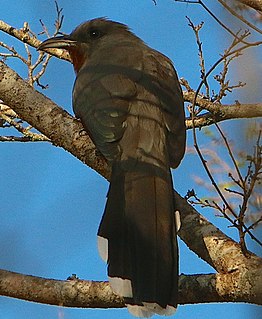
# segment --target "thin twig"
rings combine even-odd
[[[216,122],[215,125],[221,136],[224,142],[229,155],[232,162],[237,173],[238,177],[243,185],[244,185],[244,181],[241,174],[238,166],[235,159],[230,147],[229,143],[228,143],[227,139],[219,125]]]
[[[248,42],[244,41],[244,39],[239,38],[237,34],[236,34],[228,27],[221,21],[217,18],[215,14],[205,5],[203,1],[199,0],[198,1],[182,0],[176,0],[174,1],[181,2],[195,4],[200,4],[212,17],[217,23],[235,38],[239,40],[241,42],[245,44],[248,44]]]
[[[32,140],[37,139],[35,140],[42,141],[50,141],[47,137],[43,135],[38,133],[34,133],[29,130],[33,127],[29,126],[26,128],[23,127],[23,126],[13,119],[5,114],[3,113],[5,112],[0,111],[0,118],[1,118],[11,126],[15,128],[16,130],[24,135],[24,137],[26,137]],[[1,140],[3,141],[7,141],[7,138],[5,138]]]
[[[202,42],[200,41],[199,32],[203,26],[204,25],[204,21],[199,24],[195,26],[191,20],[187,15],[186,17],[189,22],[189,26],[191,27],[195,34],[196,40],[198,47],[198,54],[200,62],[200,65],[201,79],[204,79],[205,77],[206,72],[205,67],[205,63],[204,56],[202,48]],[[206,97],[209,98],[209,86],[206,77],[206,80],[204,84],[206,88]]]

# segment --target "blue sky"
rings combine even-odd
[[[91,280],[106,280],[106,265],[101,261],[96,249],[96,233],[104,207],[108,183],[100,176],[64,150],[46,143],[1,143],[0,148],[0,187],[1,195],[0,218],[0,268],[33,275],[59,279],[64,279],[74,272],[78,277]],[[192,31],[189,27],[185,16],[189,16],[195,24],[205,21],[202,37],[206,58],[207,67],[211,66],[231,41],[229,37],[200,6],[183,4],[168,0],[159,0],[156,7],[151,0],[122,1],[118,0],[97,0],[65,1],[60,0],[59,4],[65,16],[63,31],[68,33],[80,23],[91,18],[105,16],[111,19],[125,23],[150,46],[164,53],[173,60],[179,76],[187,79],[193,88],[197,87],[199,80],[197,49]],[[107,318],[132,318],[125,308],[113,310],[61,308],[0,297],[0,318],[9,319],[17,319],[32,318],[36,319],[49,318],[81,319],[86,318],[98,319]],[[36,34],[41,32],[40,17],[52,32],[55,15],[55,8],[52,0],[38,1],[34,0],[20,1],[1,0],[1,19],[15,27],[20,28],[26,20]],[[68,63],[53,58],[42,81],[44,85],[48,83],[49,89],[42,92],[71,113],[71,92],[74,79],[73,67]],[[208,305],[180,306],[175,318],[224,318],[237,319],[258,317],[258,307],[244,304],[214,304]],[[256,79],[244,89],[228,96],[224,102],[229,104],[238,99],[244,102],[258,102],[262,93],[254,88],[254,83],[261,87],[258,80],[261,73],[261,61],[259,67],[254,67],[251,62],[247,71],[245,62],[258,57],[262,50],[254,49],[250,54],[241,58],[233,66],[231,76],[246,82],[252,77]],[[175,187],[183,196],[190,189],[196,187],[192,178],[193,173],[205,176],[198,159],[193,155],[186,155],[185,159],[177,171],[173,172]],[[198,258],[180,241],[180,271],[187,274],[214,272],[212,268]],[[233,121],[221,125],[237,145],[241,145],[243,121]],[[234,230],[227,228],[227,222],[217,218],[209,211],[204,211],[205,216],[232,237],[237,238]],[[210,6],[221,18],[230,23],[230,18],[217,4],[215,0]],[[17,61],[9,60],[9,65],[26,78],[25,68]],[[1,41],[5,41],[23,51],[23,47],[14,39],[10,39],[1,33]],[[200,142],[204,145],[208,142],[201,131],[199,135]],[[192,148],[192,136],[188,132],[188,145]],[[237,30],[237,22],[231,22]],[[203,195],[203,190],[199,189],[199,194]],[[252,89],[252,96],[247,94]]]

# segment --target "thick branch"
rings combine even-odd
[[[237,0],[243,4],[247,5],[248,6],[253,9],[258,10],[262,12],[262,0]]]
[[[84,131],[81,123],[42,94],[36,91],[13,71],[2,62],[0,62],[0,98],[15,111],[22,119],[26,121],[45,135],[57,146],[60,146],[71,153],[89,166],[93,168],[104,176],[109,176],[109,170],[104,159],[97,157],[96,149],[89,137]]]
[[[96,308],[120,308],[125,306],[123,299],[114,294],[111,289],[108,282],[98,282],[75,279],[71,280],[55,280],[20,274],[3,270],[0,270],[0,295],[47,304],[69,307]],[[245,302],[261,304],[262,296],[262,292],[255,289],[258,287],[250,286],[246,282],[239,280],[241,274],[238,271],[228,274],[181,275],[179,279],[179,304],[209,303],[212,302]],[[258,271],[255,278],[259,278]]]
[[[200,257],[220,273],[229,273],[240,269],[252,261],[254,268],[261,267],[262,260],[254,255],[250,253],[251,259],[245,257],[240,248],[239,244],[234,241],[222,232],[200,214],[183,198],[177,193],[175,191],[175,197],[176,209],[179,210],[181,217],[181,228],[179,232],[179,236],[188,246],[192,250]]]

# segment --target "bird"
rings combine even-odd
[[[76,75],[72,97],[73,110],[101,154],[111,167],[111,176],[105,209],[98,231],[98,250],[102,258],[106,262],[109,282],[114,293],[123,297],[130,313],[137,317],[149,317],[155,314],[170,315],[175,312],[178,304],[178,255],[177,232],[180,225],[179,215],[175,208],[173,185],[170,168],[177,168],[185,154],[186,135],[185,116],[183,95],[176,71],[170,59],[158,51],[150,47],[124,24],[104,18],[95,18],[79,25],[68,35],[62,35],[50,38],[41,43],[37,50],[56,48],[64,49],[69,53]]]

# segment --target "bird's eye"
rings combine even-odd
[[[89,37],[92,39],[96,39],[102,36],[101,32],[99,30],[95,29],[90,29],[89,32]]]

